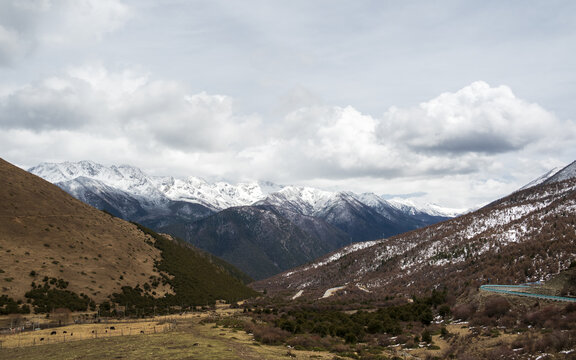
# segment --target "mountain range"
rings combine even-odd
[[[224,182],[210,183],[196,177],[179,178],[150,176],[137,168],[125,165],[108,167],[89,161],[58,163],[43,163],[28,170],[55,184],[76,198],[124,219],[141,223],[155,230],[179,237],[234,264],[254,278],[261,279],[302,264],[350,243],[380,239],[426,226],[455,216],[461,211],[435,206],[417,207],[407,202],[389,201],[372,193],[332,192],[307,187],[283,186],[267,182],[231,184]],[[247,258],[245,249],[258,249]]]
[[[466,292],[476,292],[479,285],[488,283],[503,284],[516,284],[545,280],[576,264],[576,161],[530,187],[524,188],[473,212],[465,214],[453,219],[385,239],[353,244],[316,260],[311,263],[253,284],[256,289],[266,290],[271,294],[283,294],[287,297],[301,296],[311,298],[319,298],[330,288],[368,296],[387,296],[392,295],[407,296],[424,293],[439,288],[449,288],[451,292],[460,295]]]

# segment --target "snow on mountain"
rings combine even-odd
[[[319,211],[324,208],[326,203],[334,196],[335,193],[307,187],[287,186],[277,191],[269,194],[263,199],[253,204],[256,205],[272,205],[281,208],[286,208],[308,216],[313,216]]]
[[[561,170],[561,168],[560,167],[556,167],[537,178],[533,180],[519,189],[519,190],[523,190],[540,184],[545,182]]]
[[[397,216],[395,210],[400,210],[401,212],[408,213],[403,210],[398,208],[388,201],[377,195],[373,193],[363,193],[356,196],[359,201],[374,209],[379,213],[388,219],[393,220]]]
[[[558,171],[544,181],[545,184],[560,182],[571,178],[575,178],[576,176],[576,161],[575,161],[570,164],[562,169]]]
[[[279,190],[283,187],[268,182],[256,183],[241,183],[234,185],[225,182],[209,183],[202,179],[195,177],[190,177],[183,179],[169,177],[151,178],[159,190],[172,200],[176,200],[197,203],[204,205],[215,210],[222,210],[230,207],[250,205],[258,201],[267,196],[270,192]]]
[[[470,210],[468,209],[459,209],[443,207],[436,204],[428,203],[419,203],[412,200],[405,199],[401,198],[395,198],[388,200],[388,203],[395,208],[405,213],[412,215],[420,214],[424,213],[432,216],[451,217],[455,217],[462,214]]]
[[[151,207],[155,205],[137,199],[130,194],[124,191],[107,185],[101,181],[81,176],[75,179],[59,182],[58,186],[74,197],[97,208],[105,210],[117,216],[125,218],[135,218],[146,213],[143,207],[149,206]]]
[[[142,199],[151,204],[160,205],[167,202],[167,196],[156,187],[148,176],[139,169],[128,165],[112,166],[108,167],[89,161],[81,161],[75,163],[71,162],[57,163],[43,163],[28,170],[31,173],[41,177],[48,181],[56,184],[62,183],[82,177],[99,181],[113,188],[124,191],[134,196]]]
[[[371,208],[387,219],[392,220],[397,217],[397,210],[409,215],[425,213],[431,216],[453,217],[464,211],[459,209],[449,209],[430,204],[418,205],[402,200],[388,201],[372,193],[356,194],[349,192],[332,192],[307,187],[289,186],[282,186],[267,182],[240,183],[235,185],[224,182],[210,183],[198,177],[176,178],[168,176],[159,177],[149,176],[139,169],[128,165],[112,166],[108,167],[91,161],[82,161],[78,162],[43,163],[28,170],[30,172],[56,184],[68,182],[81,177],[98,181],[107,186],[127,193],[151,206],[162,206],[171,201],[182,201],[199,204],[217,211],[237,206],[260,205],[271,205],[288,209],[309,216],[316,216],[327,212],[343,201],[349,204],[360,203]]]
[[[75,163],[71,162],[57,163],[43,163],[30,169],[28,171],[55,184],[64,183],[81,177],[96,180],[110,187],[126,192],[150,204],[159,205],[165,204],[169,200],[196,203],[206,206],[214,210],[222,210],[229,207],[249,205],[266,197],[270,192],[279,190],[283,187],[268,182],[254,183],[242,183],[234,185],[223,182],[209,183],[197,177],[190,177],[183,179],[168,177],[157,177],[149,176],[136,167],[125,165],[107,167],[90,161],[81,161]]]

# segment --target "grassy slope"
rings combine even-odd
[[[149,238],[133,225],[95,209],[75,199],[57,187],[0,159],[0,292],[16,299],[24,300],[24,293],[29,290],[32,281],[40,282],[45,276],[64,279],[70,283],[68,289],[77,293],[84,293],[98,302],[105,300],[108,295],[120,290],[121,286],[134,286],[145,283],[151,275],[161,276],[154,268],[154,262],[160,259],[160,251],[149,244]],[[158,288],[156,292],[161,296],[170,290]],[[35,277],[29,274],[35,270]]]
[[[255,295],[254,291],[244,285],[249,279],[231,266],[187,246],[164,238],[137,226],[93,208],[75,199],[57,187],[0,159],[0,284],[1,294],[25,302],[24,294],[31,289],[31,283],[41,284],[44,277],[60,279],[69,282],[68,290],[78,294],[83,293],[99,303],[108,299],[109,295],[122,292],[122,287],[148,288],[148,296],[163,299],[165,295],[175,301],[171,305],[201,305],[213,303],[217,298],[234,301]],[[178,293],[174,298],[172,288],[159,282],[152,286],[153,279],[167,278]]]

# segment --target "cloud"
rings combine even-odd
[[[379,129],[379,134],[383,137],[393,137],[396,142],[405,144],[407,148],[418,153],[427,152],[459,155],[467,153],[494,154],[519,150],[549,134],[562,128],[560,121],[551,113],[536,104],[532,104],[516,97],[507,86],[491,87],[484,82],[478,81],[454,93],[445,93],[415,108],[407,109],[392,108],[386,113]]]
[[[233,108],[233,99],[222,95],[210,95],[206,93],[190,94],[184,86],[178,82],[151,79],[150,75],[133,69],[111,72],[99,65],[69,69],[65,74],[22,87],[0,98],[0,128],[26,130],[34,132],[65,130],[90,133],[95,135],[124,138],[142,146],[172,149],[183,151],[206,151],[237,150],[261,140],[260,117],[237,115]]]
[[[503,191],[511,181],[497,174],[514,171],[519,178],[526,175],[527,158],[543,166],[545,156],[555,147],[573,148],[576,129],[574,123],[560,120],[541,107],[517,98],[507,86],[492,87],[482,82],[473,83],[454,93],[446,93],[412,108],[392,108],[380,117],[363,113],[351,106],[314,105],[300,108],[275,119],[263,119],[261,115],[240,113],[233,98],[225,95],[192,92],[180,82],[158,79],[152,74],[132,67],[112,72],[99,64],[69,69],[63,74],[2,93],[0,97],[0,151],[16,157],[25,152],[37,162],[90,159],[106,163],[128,163],[148,169],[153,168],[163,174],[215,177],[231,180],[269,180],[281,183],[340,184],[351,190],[387,193],[433,193],[433,189],[448,184],[459,194],[473,193],[475,188],[490,192]],[[476,179],[474,187],[457,185],[465,179]],[[394,189],[381,188],[384,181],[394,185]]]
[[[131,10],[119,0],[7,0],[0,2],[0,66],[7,66],[12,65],[31,53],[39,46],[63,46],[101,40],[104,35],[120,28],[131,16]]]

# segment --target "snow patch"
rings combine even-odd
[[[337,287],[331,288],[326,290],[322,297],[320,299],[328,298],[329,297],[333,295],[337,292],[347,287],[345,286],[339,286],[341,287]]]
[[[301,295],[302,297],[303,291],[304,290],[299,290],[291,299],[294,300],[300,297]]]

